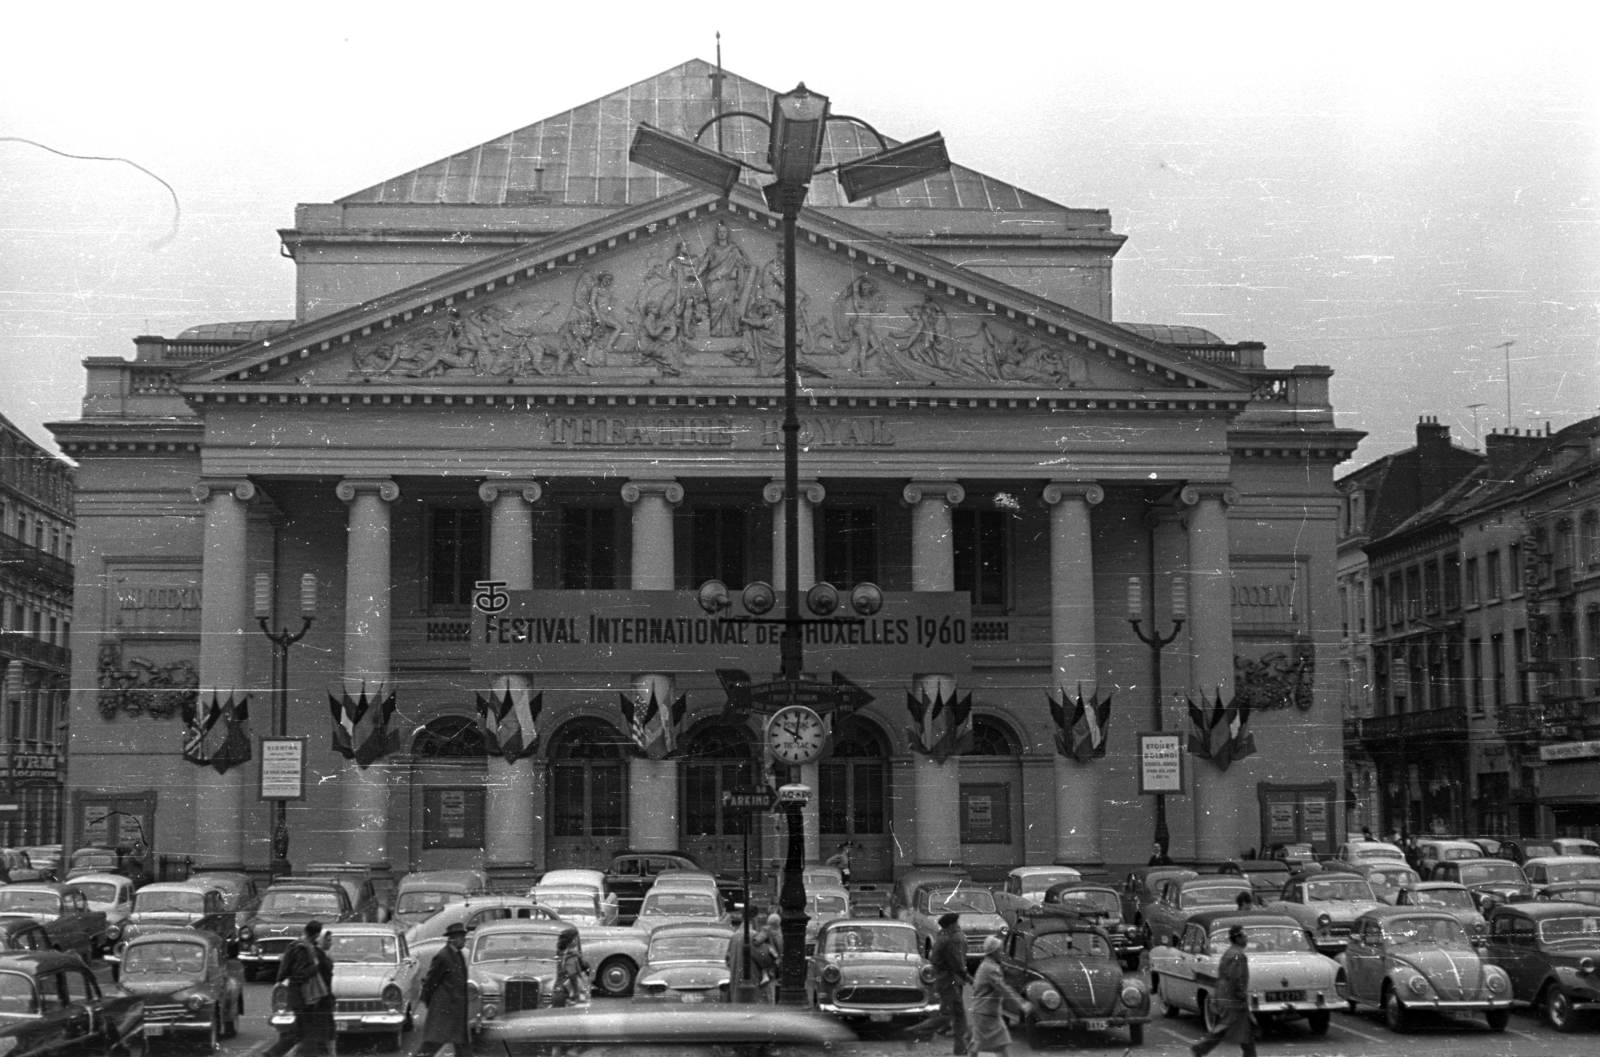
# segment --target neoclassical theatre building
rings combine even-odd
[[[628,140],[641,121],[691,136],[716,110],[770,111],[770,89],[695,61],[330,203],[300,205],[281,241],[298,274],[294,319],[203,325],[173,337],[135,337],[136,357],[90,358],[83,417],[51,427],[79,468],[68,840],[144,840],[157,854],[264,866],[274,857],[274,799],[297,751],[262,736],[303,737],[303,795],[286,808],[289,860],[385,863],[395,872],[478,862],[505,876],[606,861],[617,850],[682,848],[737,874],[749,826],[758,867],[771,870],[784,823],[728,809],[722,795],[763,781],[763,717],[730,710],[719,668],[767,682],[780,669],[776,636],[767,625],[728,626],[701,611],[693,590],[706,580],[783,587],[781,226],[752,177],[723,199],[627,163]],[[833,715],[826,751],[798,772],[816,793],[806,815],[812,855],[852,844],[858,880],[882,880],[911,865],[959,862],[990,876],[1017,864],[1143,862],[1156,817],[1139,735],[1174,732],[1217,758],[1185,753],[1166,809],[1174,858],[1213,861],[1284,840],[1332,847],[1343,813],[1341,725],[1325,655],[1336,646],[1334,469],[1360,437],[1334,426],[1325,366],[1268,367],[1265,346],[1183,326],[1112,321],[1112,264],[1122,242],[1105,210],[1065,207],[958,164],[947,173],[854,206],[821,174],[797,225],[802,440],[798,586],[879,584],[887,603],[863,625],[808,628],[806,674],[853,682],[873,700]],[[276,713],[274,649],[256,615],[274,632],[308,630],[288,651],[285,713]],[[868,149],[851,125],[831,125],[824,164]],[[758,159],[765,132],[729,121],[726,150]],[[502,583],[508,609],[476,600],[480,580]],[[1145,633],[1176,634],[1159,654],[1134,635],[1131,608]],[[1184,699],[1207,703],[1198,735]],[[1078,694],[1111,707],[1076,712]]]

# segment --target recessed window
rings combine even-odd
[[[562,515],[561,579],[563,588],[570,590],[606,590],[615,588],[617,576],[616,511],[614,507],[591,507],[573,506],[564,508]]]
[[[952,512],[954,583],[956,591],[969,591],[973,606],[1004,608],[1008,603],[1008,565],[1007,558],[1008,516],[1004,511],[959,509]]]
[[[723,507],[697,507],[690,514],[690,582],[687,586],[692,588],[711,579],[721,580],[729,589],[742,589],[746,584],[747,529],[746,512],[743,508]],[[776,516],[782,516],[782,505],[775,508]]]
[[[823,509],[821,521],[821,579],[846,590],[861,582],[878,582],[877,509],[872,507],[828,507]]]
[[[436,507],[430,511],[429,546],[429,601],[432,606],[465,606],[470,604],[474,583],[485,577],[486,565],[484,512],[481,507]]]

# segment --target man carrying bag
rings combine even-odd
[[[331,994],[322,972],[322,955],[317,946],[322,929],[321,923],[314,919],[305,924],[302,936],[286,950],[280,960],[277,981],[286,985],[288,1008],[295,1013],[295,1021],[265,1052],[264,1057],[281,1057],[303,1041],[322,1047],[326,1043],[308,1037],[309,1020],[318,1005]]]

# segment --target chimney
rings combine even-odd
[[[1524,435],[1520,430],[1509,430],[1505,432],[1490,432],[1485,439],[1485,450],[1488,461],[1487,474],[1490,481],[1505,481],[1510,479],[1520,466],[1536,453],[1542,445],[1543,438],[1532,431]]]
[[[1418,463],[1419,506],[1432,502],[1443,494],[1450,485],[1451,453],[1450,426],[1439,423],[1436,416],[1421,416],[1416,426],[1416,447]]]

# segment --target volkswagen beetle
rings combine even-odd
[[[1385,907],[1362,914],[1355,923],[1342,959],[1341,990],[1352,1012],[1380,1009],[1390,1030],[1404,1033],[1420,1011],[1483,1013],[1492,1032],[1505,1031],[1512,1006],[1511,980],[1505,970],[1483,959],[1459,920],[1445,910],[1416,907]]]
[[[645,963],[640,969],[633,996],[636,1002],[659,1001],[698,1003],[726,1001],[730,978],[727,958],[729,942],[735,928],[724,923],[709,921],[702,923],[663,924],[651,932]]]
[[[1150,1010],[1150,992],[1138,975],[1124,972],[1104,929],[1071,912],[1045,906],[1020,916],[1018,927],[1006,931],[1003,966],[1007,980],[1034,1008],[1022,1021],[1030,1046],[1038,1050],[1044,1032],[1058,1030],[1099,1031],[1126,1027],[1131,1045],[1142,1045]]]
[[[817,934],[815,952],[807,959],[806,992],[812,1007],[841,1019],[861,1023],[914,1022],[939,1011],[939,1001],[933,987],[934,971],[920,953],[917,932],[910,924],[879,919],[838,918],[826,923]]]

